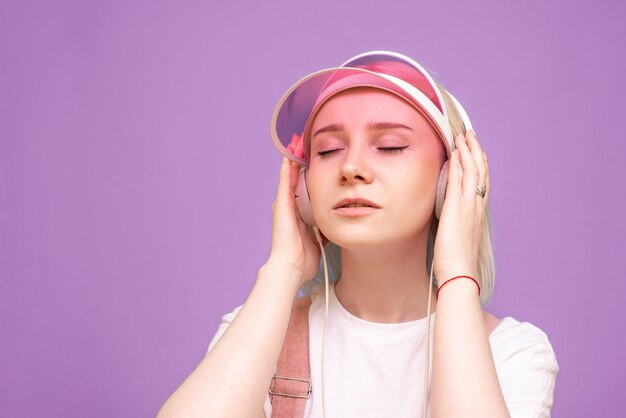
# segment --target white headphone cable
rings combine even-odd
[[[316,238],[320,246],[324,269],[325,285],[325,317],[324,322],[322,343],[321,366],[322,394],[322,401],[323,417],[326,418],[325,386],[325,367],[324,363],[325,357],[325,346],[327,327],[329,304],[329,284],[327,262],[321,236],[318,227],[313,225],[313,230]]]
[[[428,378],[429,374],[429,370],[430,358],[429,354],[430,346],[430,332],[431,328],[430,324],[431,316],[431,302],[432,294],[433,278],[434,256],[433,258],[430,271],[430,278],[428,302],[427,311],[427,330],[426,339],[425,362],[424,387],[423,405],[422,414],[422,418],[426,418],[426,408],[428,400],[429,390]]]

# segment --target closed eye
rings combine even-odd
[[[324,151],[320,151],[319,150],[318,155],[323,158],[335,152],[341,150],[339,149],[333,149],[331,150]]]
[[[409,146],[407,145],[408,146],[398,147],[382,147],[378,148],[379,150],[387,152],[399,152],[403,150]]]
[[[379,147],[378,149],[384,152],[391,153],[398,152],[400,152],[409,146],[407,145],[408,146],[398,147]],[[320,151],[319,150],[318,155],[323,158],[338,151],[343,149],[333,149],[331,150],[324,151]]]

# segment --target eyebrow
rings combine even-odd
[[[390,122],[369,122],[366,127],[371,130],[381,130],[400,129],[404,129],[408,130],[413,131],[413,129],[406,125],[400,123]],[[342,131],[346,128],[341,124],[331,124],[318,129],[312,136],[312,138],[319,134],[326,132],[333,132]]]

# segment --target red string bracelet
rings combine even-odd
[[[466,278],[471,280],[474,281],[478,288],[478,296],[480,296],[480,291],[481,289],[479,283],[473,278],[469,276],[461,275],[452,278],[443,283],[438,289],[436,293],[436,300],[438,300],[438,297],[439,293],[444,286],[448,283],[456,279],[462,278]]]

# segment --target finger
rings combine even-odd
[[[283,181],[285,174],[288,169],[289,165],[289,161],[287,157],[283,157],[279,171],[278,193],[280,196],[280,192],[284,186],[284,181]]]
[[[466,142],[466,137],[460,134],[457,138],[457,148],[459,151],[460,159],[463,173],[462,176],[462,195],[467,200],[474,199],[477,187],[478,187],[478,171],[471,152]]]
[[[295,191],[298,180],[299,175],[300,167],[299,165],[293,162],[290,162],[291,174],[291,176],[290,191],[292,195],[295,194]]]
[[[462,189],[462,171],[459,153],[458,149],[455,149],[452,154],[449,161],[448,174],[448,180],[446,190],[446,201],[456,199],[460,196]]]
[[[480,144],[473,130],[469,130],[465,136],[467,140],[467,144],[472,153],[473,158],[478,171],[478,185],[484,185],[485,178],[486,174],[486,167],[484,159],[484,153]]]
[[[486,168],[485,182],[486,192],[484,200],[485,200],[485,206],[487,203],[487,201],[490,194],[490,188],[489,171],[487,154],[483,152],[484,163]]]
[[[465,136],[467,144],[471,152],[478,171],[478,178],[477,187],[486,187],[486,183],[487,167],[485,159],[486,154],[484,152],[473,130],[469,130]],[[475,198],[477,208],[485,209],[487,205],[487,198],[485,193],[485,196],[480,196]],[[478,190],[475,191],[478,195]]]
[[[290,188],[292,167],[291,161],[287,157],[283,157],[283,158],[279,173],[279,181],[276,199],[276,205],[287,204],[291,186]]]

